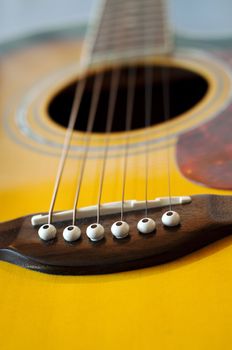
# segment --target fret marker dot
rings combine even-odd
[[[115,222],[111,227],[111,231],[114,236],[118,239],[121,239],[126,237],[127,235],[128,237],[129,230],[129,226],[126,222],[122,221],[117,221],[119,222]]]
[[[92,224],[87,227],[86,233],[89,239],[93,241],[98,241],[104,238],[104,228],[101,224],[95,223],[97,224]]]
[[[66,241],[71,242],[73,242],[79,239],[81,235],[81,231],[80,228],[74,225],[73,225],[66,227],[63,232],[63,237]]]
[[[38,231],[38,234],[41,239],[47,241],[55,238],[56,236],[56,229],[54,225],[50,224],[46,224],[42,226],[41,226]]]
[[[168,211],[164,213],[162,217],[162,223],[166,226],[171,227],[178,226],[180,223],[180,217],[178,213],[174,211]]]
[[[137,228],[140,233],[146,234],[150,233],[154,231],[156,227],[156,224],[154,220],[150,218],[144,218],[140,220],[137,225]]]

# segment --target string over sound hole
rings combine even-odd
[[[151,125],[155,125],[164,122],[163,90],[162,83],[162,70],[168,68],[168,72],[170,80],[170,119],[174,118],[191,108],[205,96],[208,86],[207,81],[201,76],[196,73],[186,69],[172,66],[166,67],[159,65],[155,65],[146,67],[151,71],[152,77],[152,87],[153,95],[151,113]],[[74,96],[75,88],[77,82],[67,86],[56,95],[50,102],[48,108],[49,116],[57,123],[66,128],[69,117]],[[132,122],[131,127],[132,130],[144,127],[145,85],[145,79],[144,66],[135,67],[137,72]],[[125,123],[127,91],[128,67],[121,68],[118,94],[115,105],[114,118],[111,132],[125,131]],[[105,128],[107,116],[107,110],[108,106],[106,102],[109,101],[110,85],[112,70],[105,70],[104,77],[92,132],[105,132]],[[87,125],[87,120],[86,116],[89,112],[94,83],[97,75],[88,75],[86,85],[78,116],[78,122],[73,129],[86,131]]]

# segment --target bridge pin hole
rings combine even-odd
[[[118,226],[121,226],[123,224],[120,220],[119,222],[116,222],[117,227]]]
[[[143,219],[142,222],[145,223],[149,221],[148,219]]]

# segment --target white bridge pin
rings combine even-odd
[[[87,236],[93,241],[98,241],[104,238],[104,228],[101,224],[97,223],[95,223],[88,226],[86,232]]]
[[[73,225],[66,227],[63,232],[63,237],[66,241],[71,242],[73,242],[79,239],[81,235],[81,231],[80,228],[74,225]]]
[[[127,235],[128,237],[129,230],[129,226],[126,222],[122,221],[116,221],[111,227],[111,231],[114,236],[118,239],[121,239],[126,237]]]
[[[177,226],[180,224],[180,217],[178,213],[170,210],[170,211],[165,212],[162,217],[162,223],[166,226],[172,227]]]
[[[154,220],[150,218],[144,218],[140,220],[137,225],[137,228],[140,233],[146,234],[150,233],[154,231],[156,227],[156,224]]]
[[[45,224],[39,228],[38,233],[39,237],[43,240],[47,241],[55,238],[56,236],[56,227],[51,224]]]

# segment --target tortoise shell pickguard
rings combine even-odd
[[[188,179],[203,185],[217,189],[230,190],[232,189],[232,104],[230,104],[218,116],[202,125],[192,130],[181,135],[178,140],[176,151],[177,163],[182,174]],[[231,61],[232,53],[230,55],[224,54],[221,58],[227,61],[227,65]]]

